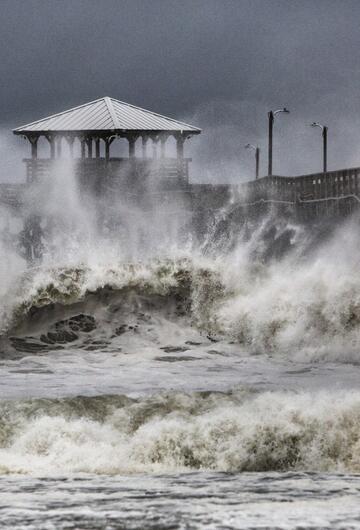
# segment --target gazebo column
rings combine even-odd
[[[40,137],[36,136],[29,136],[28,138],[31,144],[31,156],[32,160],[36,160],[38,151],[37,149],[38,139]]]
[[[130,159],[134,159],[135,157],[135,147],[136,139],[138,139],[134,136],[129,136],[127,138],[129,145],[129,157]]]
[[[55,159],[55,138],[53,138],[51,139],[50,148],[50,157],[51,159]]]
[[[69,148],[71,158],[73,158],[73,149],[75,137],[73,136],[66,136],[66,138]]]
[[[92,158],[92,138],[90,137],[91,138],[87,138],[86,141],[87,146],[88,150],[88,158]]]
[[[113,141],[114,141],[115,137],[113,135],[112,137],[106,138],[104,139],[105,147],[105,159],[108,161],[110,158],[110,146]]]
[[[110,156],[110,149],[111,141],[110,139],[106,139],[105,142],[105,157],[107,161],[109,160]]]
[[[168,137],[167,135],[163,135],[162,137],[161,135],[160,143],[161,147],[160,152],[161,159],[164,159],[165,157],[165,145]]]
[[[50,158],[53,159],[55,158],[55,139],[53,135],[45,135],[45,136],[49,143],[50,149]]]
[[[153,159],[157,159],[157,146],[159,138],[154,136],[155,137],[152,137],[153,158]]]
[[[63,137],[59,136],[56,141],[57,145],[57,158],[61,158],[62,152],[62,138]]]
[[[96,158],[100,158],[100,138],[96,138],[95,141],[95,154]]]
[[[81,159],[85,159],[85,154],[86,156],[85,149],[86,145],[85,140],[85,138],[80,138],[81,148]]]
[[[25,209],[23,220],[23,226],[24,240],[23,244],[25,248],[27,262],[32,264],[36,260],[41,257],[41,237],[42,233],[41,224],[41,218],[35,207],[34,213],[27,212],[27,214]],[[38,135],[28,135],[28,139],[31,145],[31,157],[32,159],[31,166],[27,165],[27,170],[26,181],[29,186],[36,181],[38,177],[37,150],[37,145],[39,137]]]
[[[31,163],[27,163],[26,168],[26,180],[28,184],[35,180],[37,177],[37,148],[38,136],[36,135],[26,135],[23,139],[28,139],[31,145]]]
[[[178,174],[179,178],[183,178],[184,176],[184,147],[185,137],[181,134],[181,135],[176,137],[177,157]]]
[[[146,136],[142,136],[142,156],[144,160],[147,156],[147,143],[149,138]]]

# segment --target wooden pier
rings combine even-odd
[[[360,167],[298,176],[267,176],[233,186],[191,183],[189,167],[192,159],[184,157],[184,142],[192,136],[201,133],[200,129],[109,98],[103,98],[15,129],[14,133],[22,136],[31,143],[31,158],[24,159],[26,179],[26,184],[0,184],[0,203],[11,216],[20,217],[23,224],[21,239],[25,247],[25,254],[31,260],[40,256],[41,250],[42,226],[53,223],[51,219],[44,220],[39,205],[44,199],[42,187],[51,183],[53,178],[60,178],[60,190],[63,175],[70,171],[82,196],[92,195],[99,210],[101,222],[114,215],[108,224],[115,226],[118,201],[125,201],[130,210],[133,205],[145,212],[149,206],[156,209],[158,204],[167,204],[171,216],[171,207],[180,205],[178,199],[181,195],[181,207],[200,233],[206,233],[209,226],[218,213],[240,224],[248,219],[258,219],[272,211],[280,215],[285,214],[302,223],[310,223],[324,218],[336,220],[349,216],[360,207]],[[128,157],[112,156],[111,147],[116,140],[126,140],[128,144]],[[49,148],[49,158],[38,158],[38,144],[42,139]],[[172,136],[176,146],[176,157],[169,157],[166,153],[166,143]],[[149,141],[152,147],[150,155],[147,149]]]

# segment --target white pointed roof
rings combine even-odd
[[[59,132],[95,132],[99,131],[132,132],[151,131],[158,132],[162,131],[167,132],[183,131],[192,134],[198,134],[202,130],[185,123],[178,121],[109,97],[105,97],[82,105],[31,123],[12,130],[16,134]]]

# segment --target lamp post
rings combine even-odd
[[[326,173],[327,171],[327,139],[328,127],[320,124],[316,122],[314,122],[309,126],[313,127],[317,127],[321,129],[322,130],[323,144],[323,172]]]
[[[284,107],[283,109],[279,109],[275,111],[272,111],[268,112],[269,123],[268,144],[268,175],[271,176],[272,174],[272,161],[273,139],[273,126],[274,120],[276,115],[280,113],[287,113],[287,115],[290,111]]]
[[[245,145],[246,150],[247,149],[253,149],[255,152],[255,178],[257,179],[259,175],[259,170],[260,152],[260,148],[249,143]]]

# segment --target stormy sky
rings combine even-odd
[[[16,173],[15,165],[23,140],[11,137],[10,128],[106,95],[187,121],[202,128],[204,133],[188,145],[188,152],[194,159],[194,179],[234,182],[252,177],[254,166],[253,156],[242,147],[248,142],[261,145],[261,172],[266,173],[267,110],[287,106],[291,112],[276,119],[274,145],[274,174],[301,174],[321,170],[321,132],[308,126],[314,119],[329,126],[329,169],[360,165],[360,1],[356,0],[0,0],[0,58],[1,72],[0,96],[1,136],[0,154],[3,161],[0,170],[2,180]]]

